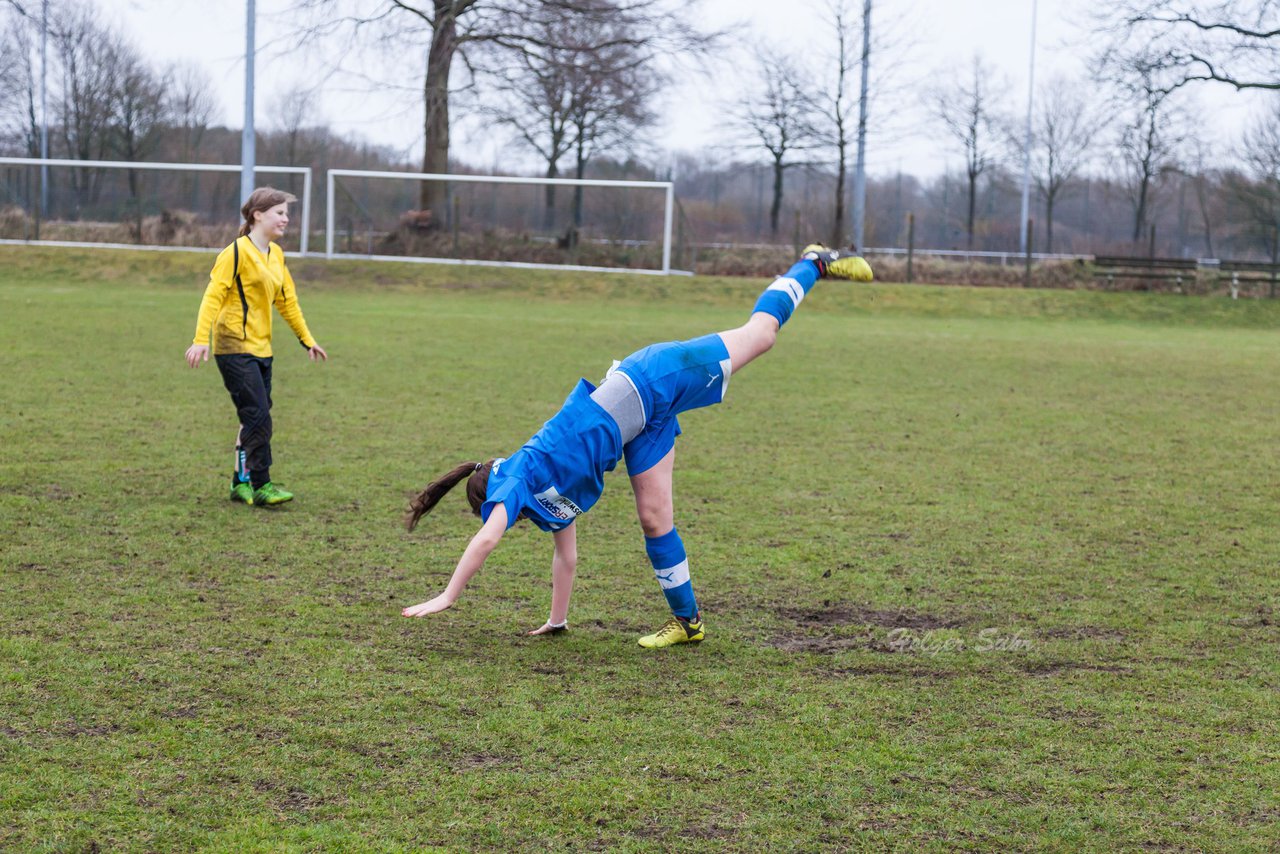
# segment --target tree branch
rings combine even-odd
[[[1165,16],[1154,14],[1140,16],[1130,19],[1133,25],[1144,23],[1163,23],[1171,25],[1188,24],[1194,28],[1206,32],[1223,31],[1253,39],[1266,40],[1280,36],[1280,29],[1264,30],[1257,30],[1224,21],[1214,22],[1206,22],[1185,13],[1175,15]]]
[[[23,5],[15,0],[5,0],[5,2],[15,10],[19,16],[26,18],[29,20],[35,20],[35,16],[28,12],[27,12]]]

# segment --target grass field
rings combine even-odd
[[[409,493],[460,460],[510,453],[554,411],[579,375],[593,379],[636,346],[738,325],[763,283],[296,261],[306,317],[332,361],[312,366],[277,318],[275,476],[299,498],[275,512],[226,501],[235,417],[213,364],[192,372],[182,361],[211,256],[0,248],[0,850],[551,850],[1273,850],[1280,845],[1279,462],[1280,306],[1267,301],[820,283],[767,356],[736,377],[725,405],[685,415],[676,466],[677,516],[710,634],[703,645],[651,653],[634,644],[665,617],[622,473],[612,475],[601,504],[579,523],[580,567],[568,636],[521,639],[547,616],[550,539],[524,524],[514,529],[453,611],[421,621],[397,615],[440,589],[476,525],[455,493],[410,536],[398,524]]]

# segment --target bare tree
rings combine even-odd
[[[39,157],[40,125],[36,105],[38,83],[35,74],[31,28],[22,20],[14,20],[0,35],[0,139],[11,139],[25,156]]]
[[[1137,244],[1147,229],[1153,197],[1159,179],[1165,171],[1175,166],[1175,155],[1182,138],[1181,117],[1170,98],[1170,89],[1161,83],[1157,66],[1137,56],[1126,77],[1119,77],[1120,94],[1118,103],[1129,112],[1129,119],[1121,125],[1119,146],[1126,187],[1134,213],[1132,240]]]
[[[108,152],[114,94],[118,86],[113,37],[99,21],[93,8],[86,5],[64,5],[50,23],[50,47],[61,76],[60,91],[53,101],[52,110],[57,117],[57,128],[65,155],[74,159],[105,159]],[[69,170],[67,181],[82,204],[95,201],[101,185],[101,170],[89,169]]]
[[[164,96],[166,82],[155,75],[144,63],[138,52],[119,37],[113,34],[104,36],[105,54],[98,57],[98,61],[110,69],[115,86],[109,94],[108,146],[120,159],[131,162],[144,160],[158,148],[168,120],[167,102]],[[128,207],[133,219],[134,238],[141,240],[142,222],[142,208],[139,195],[139,176],[137,170],[127,169],[126,174],[129,197]]]
[[[740,115],[739,125],[754,147],[763,148],[769,156],[773,177],[773,189],[769,220],[771,235],[776,238],[779,228],[779,219],[784,192],[785,170],[800,164],[787,158],[795,153],[813,148],[820,141],[814,122],[816,108],[809,93],[813,88],[791,60],[764,45],[755,49],[755,59],[758,75],[756,86],[740,97],[732,109]]]
[[[18,0],[4,0],[4,5],[14,10],[19,16],[35,20],[34,12],[27,8],[26,4],[18,2]]]
[[[494,100],[484,111],[535,152],[546,163],[545,178],[554,179],[560,176],[560,160],[574,148],[573,112],[578,101],[591,95],[585,89],[591,76],[582,70],[593,61],[591,46],[581,42],[579,29],[574,22],[562,20],[541,20],[533,25],[543,30],[542,49],[515,52],[511,66],[495,70],[491,76]],[[556,186],[549,183],[545,189],[544,228],[553,229]]]
[[[1156,79],[1166,93],[1192,82],[1214,82],[1240,89],[1280,89],[1280,79],[1276,73],[1276,54],[1280,46],[1280,5],[1274,0],[1113,0],[1094,18],[1094,36],[1103,39],[1101,58],[1105,65],[1128,66],[1137,56],[1152,64]]]
[[[1215,257],[1214,242],[1215,224],[1225,219],[1223,212],[1219,209],[1221,193],[1217,192],[1220,188],[1211,182],[1209,163],[1209,153],[1203,141],[1197,138],[1188,139],[1189,144],[1188,160],[1189,172],[1187,176],[1192,184],[1203,231],[1205,257]]]
[[[1046,228],[1046,252],[1052,252],[1055,205],[1063,191],[1087,163],[1096,136],[1105,123],[1100,112],[1094,109],[1092,100],[1086,97],[1080,83],[1063,77],[1052,78],[1044,85],[1034,126],[1033,167],[1038,188],[1045,200]]]
[[[1274,103],[1267,112],[1255,119],[1243,135],[1238,155],[1245,165],[1245,173],[1234,172],[1227,177],[1228,193],[1246,213],[1245,232],[1254,244],[1265,252],[1273,264],[1280,263],[1280,103]]]
[[[862,63],[861,28],[857,14],[849,9],[847,0],[833,0],[828,7],[828,14],[835,40],[833,60],[829,74],[829,84],[822,90],[827,93],[826,102],[821,105],[829,121],[824,134],[835,155],[835,177],[833,219],[830,242],[834,247],[846,244],[845,212],[846,186],[848,174],[848,150],[855,128],[859,95],[855,87],[855,73]]]
[[[630,155],[638,141],[638,130],[652,123],[654,116],[648,105],[664,79],[655,69],[648,52],[638,53],[635,47],[621,40],[611,46],[599,49],[592,62],[582,68],[569,118],[573,133],[574,175],[580,180],[584,177],[588,161],[606,149],[615,155]],[[577,185],[574,189],[573,222],[575,229],[583,225],[583,188]],[[601,26],[607,29],[617,25],[610,23]]]
[[[870,30],[871,0],[827,0],[825,20],[813,31],[810,70],[806,76],[818,81],[809,102],[815,108],[815,125],[831,150],[835,184],[831,240],[834,246],[852,242],[851,230],[845,225],[850,149],[861,133],[864,139],[875,137],[887,139],[901,132],[903,110],[877,110],[879,103],[915,98],[914,91],[901,91],[912,84],[903,81],[920,64],[913,55],[918,24],[906,3],[897,2],[895,12],[876,11],[876,26]],[[862,81],[864,61],[873,73]],[[861,103],[862,83],[866,82],[866,105]]]
[[[173,66],[166,75],[169,81],[168,94],[168,112],[174,126],[179,132],[178,146],[180,160],[185,163],[198,160],[202,143],[217,110],[217,104],[212,92],[212,84],[204,70],[199,66],[189,62]]]
[[[980,55],[975,54],[969,74],[936,91],[934,99],[936,114],[945,128],[963,147],[968,196],[966,226],[968,250],[974,248],[978,179],[998,162],[1000,146],[1004,135],[1001,130],[1002,121],[996,103],[1007,88],[983,61]]]
[[[167,110],[171,127],[168,141],[179,162],[199,162],[202,148],[217,108],[208,74],[199,66],[190,62],[184,62],[170,67],[166,73],[169,84],[167,91]],[[183,193],[191,210],[199,208],[199,178],[197,173],[183,174]]]
[[[652,119],[648,102],[663,78],[656,70],[653,52],[638,49],[613,31],[617,24],[603,19],[570,20],[554,15],[531,18],[527,25],[529,39],[522,50],[506,52],[511,64],[487,69],[480,77],[497,96],[485,111],[538,154],[546,165],[545,176],[552,179],[560,176],[560,159],[573,152],[575,177],[583,178],[587,162],[602,149],[631,150],[638,130]],[[548,184],[545,190],[544,227],[553,228],[556,187]],[[582,195],[580,186],[574,193],[573,225],[580,227]]]
[[[513,131],[518,139],[534,151],[546,165],[544,175],[549,179],[560,178],[560,161],[572,149],[573,143],[570,121],[571,98],[566,77],[552,70],[529,67],[526,76],[511,80],[501,96],[506,102],[492,107],[498,122]],[[556,186],[548,183],[545,188],[543,225],[545,229],[554,229]]]
[[[425,70],[421,89],[424,103],[424,173],[449,172],[450,130],[450,79],[455,57],[461,56],[470,71],[469,50],[519,51],[553,47],[527,25],[530,20],[558,17],[567,22],[608,24],[609,40],[595,46],[599,51],[623,45],[656,55],[703,52],[711,40],[686,21],[691,3],[674,0],[374,0],[300,0],[298,8],[311,22],[300,35],[304,43],[345,33],[352,49],[372,43],[380,54],[405,49],[421,54],[425,49]],[[441,214],[446,188],[438,182],[423,182],[421,206]]]
[[[109,57],[103,58],[113,66],[113,75],[116,85],[111,95],[110,132],[109,139],[111,147],[123,161],[142,161],[155,151],[161,139],[161,131],[169,121],[168,104],[164,94],[168,87],[168,81],[158,76],[146,66],[137,51],[119,39],[113,39]],[[130,195],[137,197],[135,173],[130,171]]]
[[[310,151],[304,151],[303,145],[307,129],[317,126],[317,115],[316,92],[312,89],[298,87],[286,92],[273,101],[270,111],[276,128],[282,136],[284,165],[293,166],[299,165],[310,156]]]

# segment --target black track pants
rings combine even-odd
[[[219,371],[236,407],[241,429],[241,444],[246,456],[246,464],[256,488],[269,479],[269,469],[272,461],[270,445],[272,434],[271,405],[271,387],[272,359],[243,354],[227,354],[214,357]]]

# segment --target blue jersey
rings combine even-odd
[[[729,354],[718,333],[690,340],[651,345],[629,356],[616,366],[634,387],[643,411],[644,428],[624,445],[617,421],[590,396],[596,387],[584,379],[579,381],[559,411],[511,457],[494,462],[480,516],[487,521],[495,504],[506,507],[508,529],[523,515],[545,532],[560,531],[596,504],[603,490],[603,477],[625,454],[629,475],[637,475],[657,464],[672,448],[679,431],[678,413],[721,402],[726,391],[731,369]]]
[[[584,379],[574,388],[559,411],[511,457],[496,462],[489,477],[486,499],[481,508],[481,518],[487,521],[495,505],[502,504],[506,508],[508,529],[523,515],[544,531],[553,532],[565,528],[597,502],[603,490],[603,475],[614,469],[623,452],[621,436],[615,420],[589,396],[595,387]]]

